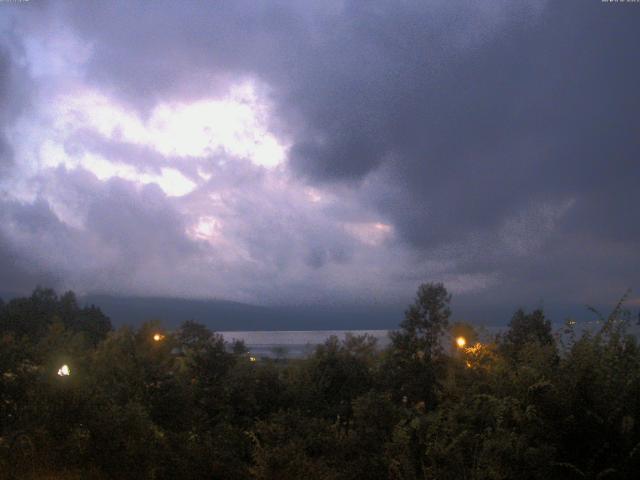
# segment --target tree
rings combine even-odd
[[[37,287],[29,298],[17,298],[10,301],[4,308],[0,309],[0,333],[8,332],[19,337],[25,336],[34,339],[45,338],[52,323],[60,322],[68,329],[76,333],[82,333],[88,342],[95,346],[106,337],[107,333],[113,329],[110,320],[98,307],[93,306],[80,308],[74,293],[70,291],[58,297],[54,290]]]
[[[390,334],[392,344],[387,369],[390,385],[396,396],[414,402],[423,402],[431,408],[435,405],[439,371],[442,366],[442,357],[443,351],[441,339],[448,327],[448,321],[451,314],[449,306],[451,296],[442,283],[425,283],[418,288],[415,301],[405,313],[405,318],[400,325],[401,329]]]
[[[539,346],[549,346],[555,344],[550,321],[545,316],[542,310],[538,309],[527,315],[522,309],[518,309],[514,314],[509,324],[508,330],[501,340],[500,345],[501,351],[509,358],[515,359],[520,351],[528,344],[535,344]]]
[[[451,297],[442,283],[425,283],[418,288],[415,301],[405,313],[405,319],[400,323],[401,331],[392,333],[392,338],[394,345],[412,348],[413,353],[421,351],[430,356],[441,352],[442,345],[440,341],[442,334],[448,329],[448,321],[451,314],[449,306]]]
[[[184,350],[198,350],[206,347],[206,346],[211,340],[213,334],[206,326],[192,320],[187,320],[179,328],[176,334],[176,337],[179,344]]]
[[[359,351],[360,346],[366,345],[367,339],[358,340],[352,336],[347,337],[343,343],[335,336],[331,336],[322,344],[317,346],[315,353],[308,363],[308,376],[311,386],[312,402],[314,410],[328,418],[335,419],[339,417],[347,427],[351,417],[351,404],[354,399],[369,390],[372,386],[373,378],[368,360]]]
[[[249,351],[244,340],[234,339],[231,345],[231,349],[235,356],[241,356],[245,355],[249,353]]]
[[[180,347],[184,356],[184,364],[196,405],[199,409],[199,413],[207,417],[211,424],[228,409],[227,399],[228,399],[227,377],[236,360],[236,356],[229,351],[222,335],[212,332],[205,326],[193,321],[187,321],[182,324],[176,335]]]

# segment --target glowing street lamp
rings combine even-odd
[[[165,336],[159,333],[157,333],[153,335],[153,339],[155,342],[159,342],[163,340],[165,337]]]
[[[456,338],[456,344],[458,347],[459,348],[464,348],[466,344],[466,339],[463,337],[461,336]]]
[[[57,375],[62,377],[65,376],[69,376],[71,372],[70,373],[70,369],[68,365],[64,364],[64,366],[63,364],[59,370],[58,369]]]
[[[257,361],[256,357],[252,356],[249,357],[250,362],[255,362]]]

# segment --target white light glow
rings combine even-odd
[[[70,373],[70,369],[68,365],[64,364],[57,372],[58,376],[69,376],[71,372]]]
[[[198,223],[191,228],[188,232],[192,237],[199,240],[212,241],[219,237],[221,227],[219,221],[210,216],[204,216],[199,218]]]
[[[367,222],[365,223],[351,223],[344,225],[347,232],[364,244],[371,246],[378,246],[384,243],[387,239],[391,237],[393,233],[393,226],[379,222]]]
[[[55,167],[62,165],[70,169],[81,167],[91,172],[102,181],[116,177],[143,184],[155,183],[169,196],[182,196],[193,191],[197,185],[176,169],[167,167],[160,168],[160,174],[141,173],[134,166],[116,161],[111,161],[100,155],[88,153],[76,156],[68,156],[61,145],[51,141],[45,141],[40,150],[43,165],[49,167]]]
[[[181,163],[216,156],[246,159],[257,165],[269,168],[277,167],[285,160],[287,148],[268,130],[269,109],[256,93],[251,84],[244,84],[230,90],[228,97],[220,99],[208,99],[190,103],[160,103],[146,119],[108,97],[91,90],[81,90],[72,94],[58,95],[44,113],[43,125],[50,125],[44,130],[35,130],[29,134],[29,143],[35,147],[40,168],[63,166],[72,169],[81,167],[92,172],[101,180],[117,177],[142,184],[155,183],[169,196],[182,196],[192,192],[201,183],[211,179],[211,174],[199,165],[194,178],[189,178],[182,172]],[[160,161],[173,164],[158,165],[158,173],[140,170],[137,156],[145,152],[156,153]],[[104,146],[96,149],[82,140],[85,134],[104,138]],[[110,141],[119,146],[112,157],[109,149]]]
[[[53,113],[58,129],[75,130],[79,128],[90,129],[107,138],[148,147],[165,156],[192,157],[202,157],[217,153],[224,153],[237,157],[246,158],[259,165],[273,167],[283,163],[287,150],[267,128],[268,108],[258,97],[252,84],[244,84],[232,89],[228,97],[221,99],[208,99],[190,103],[175,102],[158,104],[146,121],[134,113],[105,96],[92,91],[88,91],[59,96],[54,103]]]

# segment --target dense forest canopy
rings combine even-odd
[[[255,361],[241,342],[230,345],[220,336],[199,323],[186,322],[176,331],[167,331],[157,322],[114,330],[108,318],[96,307],[80,307],[72,292],[59,296],[51,290],[37,288],[30,297],[0,303],[0,478],[107,479],[509,479],[634,478],[640,466],[640,352],[637,339],[627,331],[631,320],[621,301],[610,315],[599,317],[599,328],[576,333],[576,322],[570,319],[561,331],[554,331],[542,310],[515,312],[505,333],[481,341],[473,325],[450,323],[450,295],[442,284],[422,284],[399,329],[391,334],[390,347],[381,350],[370,336],[331,337],[306,359]]]

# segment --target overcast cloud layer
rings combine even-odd
[[[49,2],[0,3],[0,290],[20,291],[40,283],[82,292],[216,298],[263,304],[394,304],[406,301],[422,281],[444,281],[459,301],[489,305],[545,302],[559,304],[612,303],[629,287],[640,288],[640,27],[640,4],[611,4],[598,1],[385,1]]]

